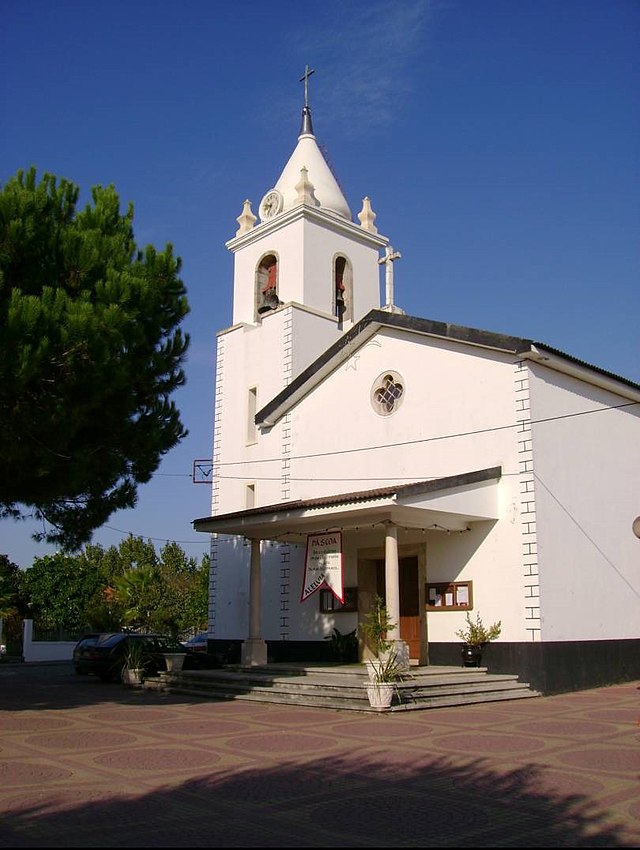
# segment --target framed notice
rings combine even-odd
[[[473,606],[473,584],[471,580],[462,582],[427,583],[425,592],[427,610],[437,610],[441,611],[454,610],[471,610]]]

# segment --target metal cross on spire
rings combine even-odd
[[[304,106],[308,108],[309,104],[308,99],[308,80],[311,75],[315,72],[314,69],[310,69],[308,65],[306,65],[304,75],[300,78],[300,82],[304,82]]]

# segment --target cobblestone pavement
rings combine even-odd
[[[546,847],[640,847],[640,682],[542,698],[386,715],[231,701],[217,701],[138,690],[74,675],[70,665],[0,665],[0,847]]]

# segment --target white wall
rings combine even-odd
[[[266,315],[260,325],[239,325],[219,335],[218,342],[215,446],[217,454],[215,460],[222,465],[216,479],[213,510],[217,513],[243,509],[245,505],[245,487],[248,482],[256,481],[256,504],[270,504],[285,498],[279,477],[282,471],[280,461],[283,443],[282,424],[278,424],[271,430],[268,440],[260,436],[255,442],[247,443],[248,412],[247,407],[249,387],[257,386],[257,410],[265,405],[340,335],[335,321],[297,305],[290,305]]]
[[[517,447],[512,431],[495,429],[515,422],[513,391],[513,364],[509,357],[411,334],[382,331],[357,351],[355,355],[298,404],[291,412],[292,450],[291,473],[295,498],[306,498],[461,473],[501,465],[507,474],[517,472]],[[370,399],[372,388],[379,375],[388,369],[401,375],[405,392],[396,413],[384,417],[375,412]],[[317,457],[295,459],[312,453]]]
[[[77,641],[33,641],[33,621],[26,618],[23,622],[23,657],[25,662],[71,661],[73,656],[73,649]]]
[[[457,474],[500,465],[504,474],[499,486],[501,521],[477,523],[469,533],[446,535],[436,532],[427,532],[427,580],[474,580],[475,611],[479,609],[486,624],[502,619],[504,640],[528,640],[519,509],[518,474],[519,468],[514,389],[515,366],[511,357],[449,342],[418,337],[412,334],[383,331],[363,347],[291,411],[291,498],[307,498]],[[376,378],[387,369],[400,373],[406,390],[396,414],[382,418],[371,408],[370,393]],[[464,624],[463,612],[440,612],[429,615],[429,639],[439,641],[457,640],[454,632]],[[272,435],[259,438],[268,447]]]
[[[533,366],[530,377],[532,406],[534,459],[542,638],[546,640],[589,640],[640,637],[640,542],[632,532],[632,521],[640,512],[640,412],[637,407],[610,408],[625,403],[627,399],[540,366]]]
[[[246,396],[249,385],[257,384],[259,410],[335,338],[336,323],[305,308],[293,305],[268,315],[259,326],[241,326],[224,333],[224,400],[216,408],[222,465],[216,513],[244,509],[245,482],[256,479],[256,504],[263,505],[453,475],[500,465],[499,520],[472,524],[471,531],[458,535],[426,532],[427,580],[473,580],[475,610],[487,625],[502,620],[502,641],[636,638],[640,627],[639,542],[631,533],[631,522],[640,512],[640,417],[635,409],[604,410],[626,399],[536,364],[521,367],[512,356],[450,341],[383,329],[293,408],[286,419],[246,445]],[[282,548],[266,544],[263,561],[263,637],[275,641],[285,630],[289,639],[323,638],[335,624],[344,631],[345,618],[319,615],[316,599],[299,604],[303,553],[292,547],[284,569]],[[225,542],[218,555],[216,637],[245,638],[248,630],[248,554]],[[400,373],[405,388],[402,402],[392,416],[381,417],[373,410],[370,398],[375,379],[386,370]],[[432,612],[427,616],[430,641],[453,641],[464,622],[464,612]],[[517,423],[529,415],[533,420],[529,438]],[[523,469],[536,486],[523,495]],[[283,487],[283,455],[291,455],[286,470],[291,482]],[[523,515],[523,502],[529,501],[533,517]],[[576,416],[596,407],[603,412]],[[355,554],[346,567],[356,569]],[[345,577],[345,583],[355,583],[355,575]],[[227,466],[234,460],[250,463]]]

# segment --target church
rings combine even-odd
[[[328,661],[332,635],[355,635],[378,597],[384,599],[394,626],[391,638],[408,653],[412,665],[460,665],[460,632],[469,618],[502,628],[482,658],[491,672],[516,673],[545,694],[640,678],[640,385],[537,341],[408,315],[395,303],[394,264],[399,255],[378,228],[368,196],[355,216],[315,139],[309,102],[307,69],[300,131],[293,151],[275,184],[267,182],[256,216],[246,199],[235,235],[225,244],[234,256],[233,323],[217,334],[211,516],[193,520],[194,529],[211,535],[208,644],[246,667],[281,661]],[[360,638],[358,659],[366,658],[367,648]]]

